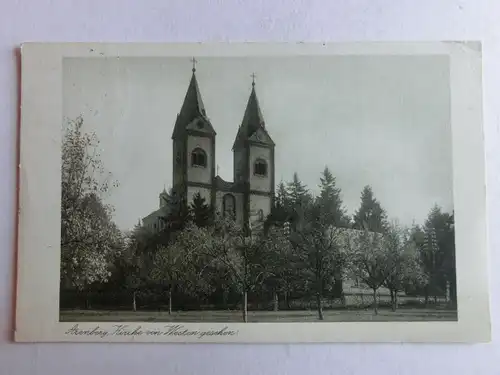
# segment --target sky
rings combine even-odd
[[[327,165],[336,178],[347,212],[352,215],[359,206],[361,191],[365,185],[371,185],[375,195],[387,212],[390,219],[396,219],[402,224],[423,223],[433,205],[438,204],[448,211],[453,210],[449,66],[448,58],[440,56],[294,56],[290,57],[197,57],[196,74],[207,113],[216,131],[216,161],[221,178],[232,181],[232,144],[243,115],[251,89],[252,73],[256,75],[256,90],[268,131],[275,143],[276,182],[291,180],[295,171],[312,192],[317,193],[320,174]],[[160,191],[172,184],[172,131],[192,74],[191,56],[160,58],[65,58],[63,65],[63,129],[67,120],[83,115],[84,131],[95,132],[100,140],[102,164],[119,183],[104,199],[115,207],[114,219],[121,230],[130,229],[143,217],[158,208]]]

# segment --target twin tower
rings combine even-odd
[[[232,214],[238,224],[254,228],[264,221],[271,210],[273,204],[275,184],[275,144],[267,131],[256,93],[254,78],[252,82],[251,91],[241,124],[235,126],[236,135],[232,149],[233,153],[233,181],[224,181],[216,172],[216,132],[205,109],[196,76],[196,70],[193,64],[191,79],[180,111],[176,119],[172,136],[173,146],[173,188],[184,204],[189,204],[198,193],[221,214]]]

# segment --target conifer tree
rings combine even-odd
[[[307,201],[308,195],[308,190],[305,184],[303,184],[299,178],[298,174],[295,171],[292,181],[287,184],[287,194],[289,198],[292,205],[298,205],[302,204]]]
[[[210,223],[211,216],[212,211],[210,206],[208,205],[203,197],[201,197],[200,192],[194,195],[192,203],[190,205],[189,210],[190,218],[193,222],[196,225],[200,228],[208,226]]]
[[[353,218],[353,228],[361,230],[366,230],[374,232],[382,233],[387,231],[388,225],[387,215],[385,211],[381,206],[380,202],[375,197],[372,188],[368,185],[364,187],[361,196],[361,204],[359,210],[356,211]]]
[[[285,183],[281,180],[276,189],[275,200],[270,213],[267,217],[264,226],[266,233],[272,224],[273,225],[283,226],[285,222],[289,221],[291,216],[290,201],[286,187]]]
[[[349,219],[343,206],[341,195],[341,190],[336,185],[336,180],[328,167],[325,168],[320,178],[320,194],[317,200],[320,207],[322,216],[325,223],[337,227],[349,227]]]
[[[281,180],[277,187],[276,192],[276,207],[285,210],[287,210],[289,206],[290,202],[289,196],[287,190],[285,183]]]
[[[455,259],[454,228],[453,215],[443,212],[439,206],[435,205],[429,213],[423,229],[425,236],[424,246],[421,247],[421,253],[424,269],[429,279],[429,283],[426,288],[426,299],[432,294],[436,299],[438,295],[442,295],[445,293],[447,284],[451,289],[451,296],[454,300],[456,292]]]
[[[290,208],[290,214],[291,220],[297,224],[303,221],[307,213],[309,207],[313,200],[311,195],[305,184],[304,185],[295,171],[292,181],[287,183],[287,195],[289,200]]]
[[[316,201],[323,226],[330,227],[344,228],[349,227],[350,221],[342,202],[341,195],[341,190],[336,185],[336,180],[328,167],[325,167],[320,178],[320,194],[317,198]],[[338,266],[334,278],[335,282],[333,288],[332,293],[335,298],[343,298],[343,288],[342,271]]]
[[[189,216],[189,207],[186,207],[185,201],[185,197],[181,194],[175,189],[171,188],[167,194],[167,202],[166,207],[165,216],[160,218],[165,221],[166,227],[167,232],[176,232],[183,229],[186,222]]]

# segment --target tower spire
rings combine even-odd
[[[210,121],[207,116],[195,73],[196,71],[196,65],[198,61],[194,57],[189,60],[192,62],[192,74],[186,94],[180,111],[177,116],[172,135],[172,139],[182,134],[191,123],[196,119],[201,124],[206,124],[202,126],[199,129],[203,128],[207,132],[215,135],[215,131],[210,123]]]
[[[198,62],[193,56],[190,61],[192,62],[192,72],[195,73],[196,69],[196,63]]]
[[[246,140],[251,139],[258,129],[262,129],[266,134],[265,138],[267,143],[271,144],[273,143],[266,131],[264,120],[257,97],[255,86],[256,73],[252,73],[250,76],[252,79],[252,86],[250,94],[244,114],[242,122],[240,124],[236,138],[233,144],[233,151],[237,145]]]

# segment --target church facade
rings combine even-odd
[[[180,111],[176,116],[172,137],[173,164],[172,169],[172,189],[182,204],[188,206],[196,194],[200,194],[218,213],[234,217],[237,223],[243,227],[258,228],[269,214],[274,203],[275,183],[275,144],[267,130],[263,115],[260,108],[253,79],[246,108],[242,110],[242,120],[240,124],[235,124],[235,139],[232,147],[233,161],[233,181],[227,181],[221,178],[216,171],[216,124],[212,124],[203,102],[196,75],[196,70],[193,65],[191,78]],[[161,219],[167,212],[167,194],[165,190],[159,196],[160,204],[158,209],[143,219],[143,226],[153,231],[161,230],[164,225]]]

